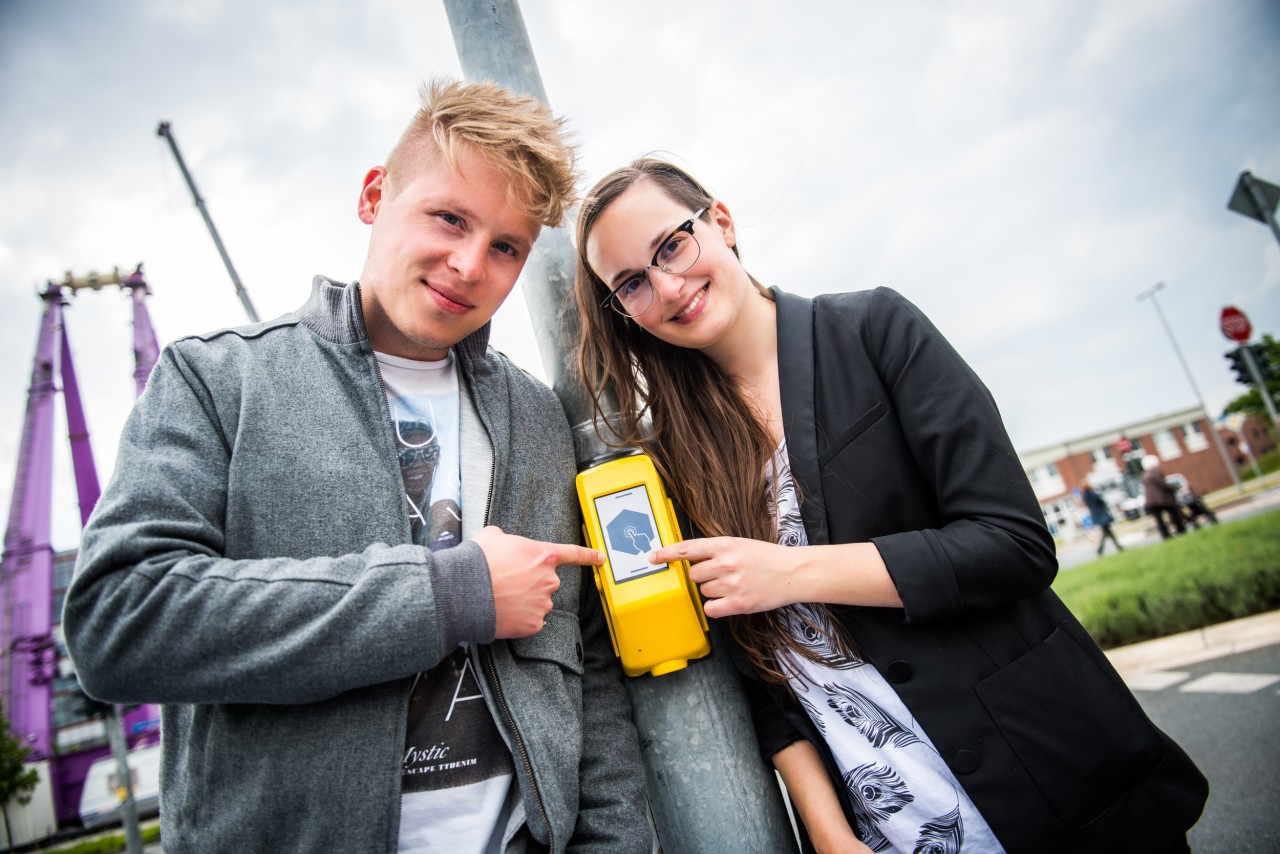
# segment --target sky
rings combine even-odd
[[[581,148],[585,186],[635,157],[661,151],[696,174],[734,213],[746,267],[763,283],[806,295],[890,285],[922,308],[992,389],[1016,447],[1025,451],[1203,403],[1214,416],[1241,391],[1222,356],[1231,346],[1217,327],[1222,307],[1234,304],[1263,332],[1280,333],[1280,245],[1265,225],[1226,209],[1242,170],[1280,185],[1280,5],[1271,0],[1106,0],[835,2],[525,0],[521,8],[550,105],[567,119]],[[361,179],[386,153],[414,110],[420,80],[462,74],[442,0],[278,0],[0,0],[0,495],[7,518],[45,282],[143,263],[152,292],[147,305],[161,343],[248,319],[157,124],[167,120],[259,316],[271,318],[300,306],[316,273],[351,281],[362,268],[368,230],[355,216]],[[101,479],[106,483],[133,395],[131,314],[125,294],[110,288],[71,298],[66,321]],[[494,322],[493,343],[530,371],[545,377],[519,285]],[[64,428],[59,421],[54,491],[55,547],[74,547],[79,523]],[[1137,296],[1159,283],[1156,299],[1188,367],[1185,372],[1152,301]]]

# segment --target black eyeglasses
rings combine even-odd
[[[670,275],[679,275],[690,269],[700,256],[700,246],[694,235],[694,224],[708,209],[704,206],[683,223],[676,227],[659,245],[649,265],[638,272],[627,277],[622,283],[612,290],[601,304],[601,308],[610,307],[624,316],[633,318],[641,314],[651,306],[654,298],[653,288],[648,276],[648,270],[655,267]]]

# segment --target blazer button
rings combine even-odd
[[[581,642],[575,642],[575,648],[577,660],[579,664],[583,664],[583,648]]]
[[[973,751],[966,749],[962,749],[956,753],[951,764],[954,771],[959,774],[968,774],[974,772],[979,767],[980,763],[978,755]]]
[[[892,683],[898,684],[906,682],[911,679],[913,674],[912,669],[907,662],[900,660],[895,660],[890,663],[886,669],[885,674],[886,679]]]

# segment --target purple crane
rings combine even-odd
[[[51,542],[53,421],[57,377],[61,381],[82,525],[87,521],[101,493],[66,329],[64,310],[69,295],[83,289],[97,290],[112,283],[129,291],[133,305],[136,388],[140,396],[160,352],[144,301],[149,290],[140,264],[132,274],[67,276],[60,282],[49,282],[40,295],[44,305],[32,372],[0,575],[0,689],[13,732],[32,748],[32,761],[48,760],[55,768],[55,804],[60,822],[75,817],[84,769],[102,750],[60,756],[53,743],[52,684],[58,668],[58,645],[53,635],[54,550]],[[157,709],[143,705],[125,717],[136,743],[158,737]]]

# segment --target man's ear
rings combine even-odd
[[[387,180],[387,169],[383,166],[376,166],[369,170],[364,178],[358,205],[358,216],[362,222],[369,225],[373,224],[383,197]]]

